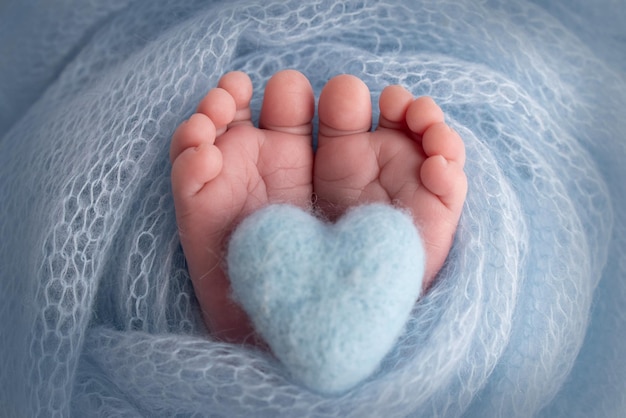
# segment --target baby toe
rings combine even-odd
[[[205,143],[213,144],[216,137],[216,130],[215,126],[210,118],[204,114],[200,113],[195,113],[188,120],[179,125],[173,135],[170,147],[170,161],[173,162],[185,149],[198,147]]]
[[[426,96],[415,99],[409,106],[406,113],[406,122],[410,130],[419,136],[423,135],[427,128],[437,123],[444,122],[444,114],[440,107],[435,102],[432,98]]]
[[[315,100],[311,84],[303,74],[295,70],[284,70],[275,74],[268,82],[265,90],[260,119],[260,128],[300,135],[310,135],[312,131],[312,121],[315,110]]]
[[[205,115],[211,119],[215,126],[217,131],[217,135],[221,135],[225,132],[228,125],[234,120],[237,109],[237,105],[235,100],[231,94],[226,90],[222,88],[214,88],[208,92],[199,104],[196,111]]]
[[[467,180],[462,168],[457,164],[451,163],[439,154],[426,159],[422,165],[420,171],[420,178],[422,183],[432,194],[436,195],[447,208],[454,212],[459,212],[465,198],[467,190]]]
[[[385,88],[381,93],[379,100],[380,115],[379,122],[379,128],[402,129],[406,129],[406,113],[409,106],[413,101],[413,97],[411,93],[403,87],[398,85],[393,85]]]
[[[251,79],[246,73],[239,71],[234,71],[226,74],[219,80],[218,87],[228,92],[234,100],[236,109],[236,113],[233,119],[233,123],[241,123],[252,124],[251,118],[252,114],[250,107],[250,103],[253,95],[253,87]]]
[[[173,192],[177,208],[185,207],[183,200],[194,196],[202,190],[207,183],[216,178],[222,169],[222,155],[218,148],[210,144],[206,143],[194,148],[188,148],[181,153],[173,162],[171,176]]]
[[[465,148],[462,140],[459,134],[443,122],[439,122],[428,127],[422,136],[422,148],[427,156],[441,155],[447,160],[451,162],[455,162],[462,166],[465,164]]]
[[[320,96],[318,110],[320,123],[319,130],[321,136],[332,137],[350,135],[369,131],[372,123],[371,99],[369,90],[363,81],[352,75],[343,74],[332,78],[323,89]]]

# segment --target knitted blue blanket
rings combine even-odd
[[[626,6],[623,1],[393,0],[232,1],[116,0],[107,2],[74,0],[45,2],[9,0],[0,9],[0,417],[176,416],[343,417],[465,416],[470,417],[619,417],[626,408],[626,133]],[[246,70],[258,91],[276,70],[295,67],[309,77],[317,94],[330,76],[348,72],[362,77],[376,98],[385,84],[400,83],[417,95],[432,95],[466,143],[469,192],[452,251],[434,287],[416,303],[402,335],[375,373],[346,393],[332,396],[314,393],[291,380],[280,362],[264,352],[214,341],[203,326],[178,240],[169,181],[168,145],[173,131],[226,70]]]

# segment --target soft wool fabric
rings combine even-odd
[[[399,336],[420,293],[424,270],[425,256],[420,237],[410,216],[390,206],[368,205],[351,210],[335,224],[325,223],[299,208],[283,205],[272,205],[250,216],[234,232],[228,248],[228,273],[235,297],[248,313],[255,327],[294,379],[317,392],[335,394],[350,389],[374,372]]]
[[[624,1],[538,0],[241,1],[97,0],[32,1],[8,0],[0,8],[0,415],[10,417],[109,416],[406,417],[621,417],[626,409],[626,181],[626,25]],[[328,78],[343,71],[358,75],[371,87],[374,102],[385,84],[400,83],[416,95],[431,94],[467,144],[469,192],[452,251],[434,287],[416,303],[403,333],[371,379],[340,396],[325,396],[306,389],[289,378],[282,363],[257,351],[214,341],[202,326],[179,244],[170,189],[168,151],[172,132],[227,69],[249,71],[257,90],[252,109],[258,116],[264,83],[277,69],[298,68],[310,78],[317,95]]]

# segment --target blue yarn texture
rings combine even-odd
[[[235,298],[247,312],[255,327],[279,360],[285,365],[289,375],[314,391],[330,394],[338,394],[352,388],[376,370],[401,333],[415,302],[421,293],[425,256],[420,236],[410,215],[388,205],[374,204],[358,207],[348,212],[334,224],[322,221],[304,210],[288,205],[271,205],[251,215],[235,230],[228,246],[227,269]]]
[[[7,0],[0,7],[0,415],[9,417],[116,416],[399,417],[410,416],[473,417],[621,417],[626,409],[626,123],[626,7],[622,0],[442,0],[276,1],[72,0]],[[293,67],[308,75],[317,94],[332,75],[352,72],[371,87],[374,103],[385,84],[400,83],[416,95],[432,95],[466,143],[469,191],[452,251],[433,288],[414,305],[405,330],[372,376],[340,396],[321,395],[297,383],[274,357],[251,349],[217,342],[204,330],[179,244],[169,181],[168,146],[173,131],[226,70],[248,71],[258,93],[274,71]],[[262,101],[259,93],[252,104],[257,116]]]

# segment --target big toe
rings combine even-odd
[[[344,74],[332,78],[322,90],[319,101],[319,131],[321,136],[331,137],[355,134],[366,132],[371,129],[372,110],[370,92],[364,82],[355,76]]]
[[[303,74],[295,70],[284,70],[275,74],[268,82],[266,86],[260,118],[260,128],[300,135],[310,135],[312,131],[312,121],[315,109],[315,100],[311,84]]]

